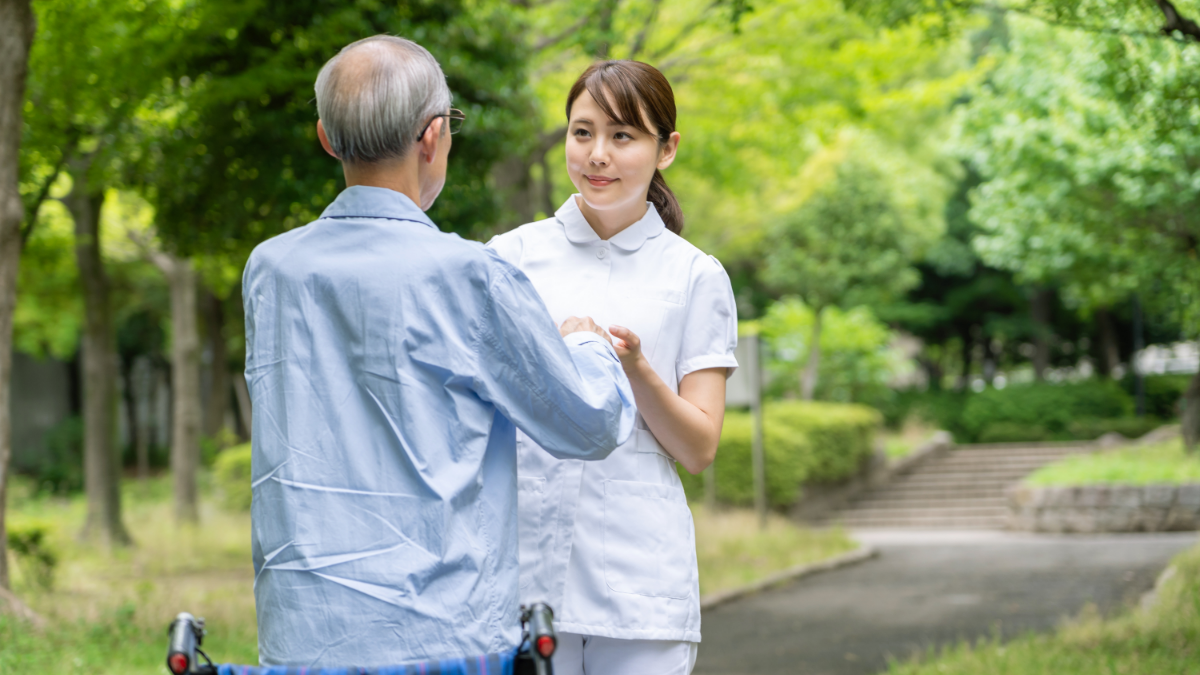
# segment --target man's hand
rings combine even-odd
[[[612,338],[589,317],[585,317],[581,318],[572,316],[565,320],[560,327],[560,332],[563,337],[576,332],[593,332],[599,335],[612,344]]]

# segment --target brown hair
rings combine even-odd
[[[594,63],[579,77],[570,90],[566,105],[568,121],[573,103],[586,89],[607,116],[617,122],[656,136],[661,149],[675,130],[676,110],[672,88],[663,74],[648,64],[630,60],[608,60]],[[676,234],[681,233],[684,223],[683,212],[675,196],[668,186],[660,171],[656,169],[648,191],[648,198],[655,206],[668,229]],[[645,117],[656,128],[652,131],[646,127]]]

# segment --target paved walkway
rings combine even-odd
[[[1172,556],[1198,542],[1196,533],[1086,537],[1024,535],[999,532],[878,532],[857,533],[858,538],[879,548],[880,557],[851,567],[806,578],[786,587],[721,606],[704,614],[696,675],[868,675],[885,671],[889,657],[902,659],[928,647],[999,633],[1006,638],[1033,630],[1047,631],[1091,602],[1107,613],[1135,600],[1149,588]]]

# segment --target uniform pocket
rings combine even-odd
[[[639,413],[636,417],[635,432],[636,447],[636,452],[641,453],[652,453],[657,454],[669,460],[673,463],[675,461],[663,448],[651,431],[645,421]]]
[[[604,571],[606,584],[612,592],[681,599],[689,598],[694,586],[695,560],[690,514],[682,490],[672,486],[630,481],[606,480],[604,484]]]
[[[519,587],[525,589],[532,585],[540,572],[542,561],[540,541],[542,532],[546,483],[546,478],[537,477],[517,476],[518,498],[518,527],[520,578]]]

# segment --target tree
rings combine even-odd
[[[807,361],[801,383],[801,398],[811,400],[817,384],[823,311],[830,307],[848,308],[882,301],[908,289],[918,282],[914,264],[945,228],[940,208],[944,200],[944,189],[935,175],[905,169],[902,156],[888,163],[886,148],[861,135],[844,133],[837,144],[813,155],[799,184],[807,186],[808,194],[802,194],[794,211],[780,220],[769,234],[764,279],[782,292],[797,294],[814,313]]]
[[[1126,2],[1119,0],[1084,1],[1080,0],[1003,0],[995,1],[973,0],[844,0],[847,8],[886,25],[917,23],[925,25],[930,32],[941,36],[949,35],[969,24],[971,15],[980,12],[998,12],[1030,17],[1051,25],[1101,34],[1172,39],[1182,41],[1200,42],[1200,26],[1186,13],[1181,13],[1176,3],[1169,0],[1156,0],[1152,2]],[[1194,3],[1186,2],[1187,10],[1196,11]]]
[[[1200,111],[1200,46],[1067,30],[1010,17],[1013,38],[1010,49],[988,83],[962,112],[963,153],[985,180],[972,194],[971,218],[981,229],[974,245],[983,260],[1032,281],[1059,279],[1070,302],[1080,308],[1108,309],[1136,292],[1152,307],[1178,317],[1188,335],[1200,335],[1200,269],[1194,261],[1200,233],[1200,139],[1193,120]],[[1190,445],[1200,438],[1200,373],[1187,394],[1183,428]]]
[[[39,113],[27,120],[26,136],[30,141],[23,155],[23,182],[29,185],[23,240],[28,240],[37,224],[39,211],[62,171],[71,174],[72,188],[62,200],[75,221],[77,255],[85,317],[81,349],[84,393],[85,485],[88,496],[88,516],[83,534],[109,544],[123,544],[129,541],[120,516],[119,465],[115,433],[116,397],[115,338],[109,284],[101,250],[101,211],[108,188],[121,183],[121,175],[134,150],[135,113],[161,84],[160,57],[175,39],[166,2],[123,2],[46,0],[37,5],[39,33],[31,55],[29,105]]]
[[[13,316],[16,300],[16,287],[21,248],[21,232],[25,214],[19,189],[20,152],[28,59],[34,34],[34,16],[28,0],[0,0],[0,590],[7,591],[9,584],[6,547],[5,522],[8,473],[11,454],[11,387]]]

